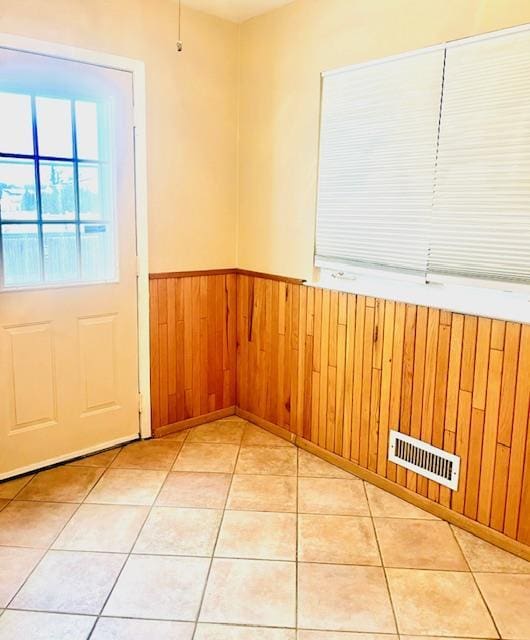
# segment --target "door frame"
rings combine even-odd
[[[143,61],[107,53],[0,32],[0,48],[36,54],[128,72],[132,73],[133,89],[134,153],[135,181],[135,209],[137,252],[137,294],[138,316],[138,359],[139,409],[139,434],[142,439],[151,437],[150,361],[149,293],[148,240],[147,158],[146,123],[146,98],[145,65]],[[84,455],[90,451],[74,452],[74,455]]]

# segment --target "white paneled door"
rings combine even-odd
[[[137,268],[136,249],[132,75],[127,72],[0,48],[0,479],[79,454],[139,437],[138,393]]]

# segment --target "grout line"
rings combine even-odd
[[[233,470],[225,499],[224,505],[222,510],[222,514],[214,544],[211,553],[210,562],[197,612],[194,629],[191,640],[195,640],[196,635],[206,593],[211,573],[217,547],[221,531],[224,521],[226,510],[232,487],[232,485],[241,449],[241,445],[244,435],[244,429],[234,464]]]
[[[476,588],[484,604],[487,611],[490,616],[492,623],[497,633],[498,638],[502,638],[501,634],[494,616],[482,591],[476,579],[475,573],[472,570],[467,557],[456,535],[452,526],[450,524],[451,533],[463,557],[471,575]]]
[[[22,613],[39,613],[55,615],[60,616],[77,616],[97,619],[97,614],[91,613],[85,613],[77,612],[75,613],[63,611],[61,612],[55,610],[35,609],[29,609],[13,607],[8,608],[10,609],[5,609],[4,612],[9,611],[14,611]]]
[[[186,558],[191,559],[210,559],[210,555],[144,551],[140,552],[112,551],[106,551],[83,549],[52,548],[48,549],[31,547],[10,546],[5,548],[27,549],[41,551],[45,554],[49,551],[61,553],[90,554],[117,556],[129,555],[134,557],[141,556]],[[382,563],[379,564],[359,561],[358,562],[344,561],[339,562],[327,560],[304,560],[298,559],[227,555],[216,555],[214,559],[262,562],[279,562],[293,564],[297,562],[304,564],[343,566],[376,567],[383,567]],[[461,570],[438,568],[431,568],[384,565],[389,569],[441,573],[445,573],[469,575],[470,573],[515,576],[528,576],[529,574],[513,572],[486,571],[476,572],[471,572],[467,570]],[[240,512],[228,510],[228,513],[259,513],[264,514],[268,513],[280,515],[297,515],[293,513],[277,512]],[[167,508],[154,505],[156,509]],[[222,509],[212,510],[210,511],[222,511]]]
[[[296,465],[297,469],[296,488],[296,536],[295,545],[296,543],[295,551],[296,555],[295,578],[295,636],[298,636],[299,616],[299,571],[300,567],[299,558],[299,522],[300,518],[299,509],[299,492],[298,488],[299,470],[300,457],[299,454],[299,449],[297,446],[296,451]]]
[[[222,509],[195,507],[156,505],[156,502],[176,463],[189,434],[188,432],[182,441],[169,470],[156,470],[165,472],[165,477],[151,505],[124,505],[113,503],[89,503],[85,502],[92,491],[99,483],[111,467],[104,468],[103,473],[90,489],[81,503],[70,503],[64,502],[56,504],[73,504],[77,506],[60,530],[47,547],[19,547],[15,545],[0,545],[6,547],[38,549],[44,553],[6,606],[5,610],[63,615],[74,615],[95,618],[87,639],[91,638],[100,618],[112,618],[136,620],[156,620],[158,619],[116,615],[106,616],[103,612],[116,586],[125,567],[131,558],[137,556],[164,557],[211,558],[195,621],[185,620],[169,620],[173,622],[183,622],[194,625],[193,638],[195,638],[214,560],[219,558],[244,561],[283,562],[295,563],[295,635],[298,631],[299,545],[299,497],[298,487],[300,460],[300,448],[296,447],[297,452],[296,465],[297,471],[296,476],[287,476],[271,474],[235,474],[242,444],[239,444],[236,458]],[[56,551],[68,553],[94,553],[125,556],[123,563],[98,614],[19,609],[10,605],[50,551]],[[268,558],[241,558],[215,555],[225,517],[227,511],[232,512],[261,513],[296,513],[296,547],[295,560],[283,560]],[[213,548],[210,556],[194,556],[177,554],[143,553],[136,554],[133,550],[154,508],[188,509],[222,511]],[[125,506],[148,507],[145,517],[131,546],[129,552],[95,551],[68,549],[53,549],[52,547],[75,516],[83,504],[102,504],[106,506]],[[284,478],[292,477],[296,478],[296,512],[244,509],[228,509],[227,507],[235,475]],[[369,515],[321,513],[302,515],[363,518],[370,518],[379,554],[381,565],[366,565],[349,563],[309,562],[303,564],[318,564],[350,566],[382,566],[390,602],[396,627],[396,633],[379,635],[394,636],[399,633],[398,623],[388,579],[387,568],[384,563],[375,521],[388,518],[388,516],[374,517],[368,496],[367,483],[361,480],[368,507]],[[391,567],[413,571],[417,570],[426,571],[471,574],[499,637],[501,637],[494,617],[477,582],[475,574],[492,573],[503,575],[528,575],[515,572],[495,572],[491,571],[473,572],[452,526],[450,526],[452,534],[465,560],[468,570],[460,571],[445,569],[418,569],[407,567]],[[215,622],[210,624],[221,626],[252,627],[267,629],[281,629],[285,628],[255,624],[243,624]],[[436,520],[419,518],[392,518],[390,519],[429,522]],[[30,480],[6,503],[5,508],[15,500],[16,496],[29,484]],[[324,476],[314,476],[314,478],[337,479]],[[37,503],[53,502],[52,501],[25,501]],[[197,444],[226,444],[224,443],[193,443]],[[187,473],[209,473],[207,472],[183,472]]]
[[[31,577],[36,571],[51,550],[54,543],[55,543],[69,523],[70,523],[79,510],[83,503],[83,502],[79,503],[52,503],[55,504],[77,504],[77,507],[72,512],[70,516],[63,525],[47,547],[40,548],[36,548],[45,550],[42,556],[24,580],[20,587],[16,591],[5,607],[7,610],[13,601],[25,586]],[[104,470],[102,474],[89,490],[86,495],[85,500],[92,490],[105,474],[106,470]],[[40,502],[45,503],[48,501],[33,501],[36,503]],[[29,485],[28,482],[21,490]],[[36,478],[40,472],[33,477]],[[66,467],[66,462],[62,464]],[[26,548],[35,548],[33,547],[23,547]],[[13,498],[11,502],[15,501]]]
[[[269,625],[225,622],[207,623],[206,624],[216,627],[269,630],[283,630],[295,632],[302,630],[305,631],[313,631],[319,634],[331,634],[345,637],[350,635],[362,637],[366,636],[383,637],[387,637],[389,640],[398,637],[404,638],[406,634],[400,634],[385,632],[367,633],[360,631],[326,630],[318,629],[308,627],[300,628],[284,627]],[[143,617],[135,617],[119,615],[110,616],[102,615],[97,617],[96,621],[101,618],[106,619],[114,619],[136,621],[146,621],[187,624],[194,625],[193,621],[177,619],[163,619]],[[13,608],[8,610],[23,613],[41,613],[62,616],[76,616],[90,618],[96,618],[95,614],[77,613],[64,613],[52,611]],[[424,638],[427,640],[432,640],[432,636],[421,634],[415,634],[413,638]],[[464,640],[485,640],[485,638],[477,636],[466,636]]]
[[[386,567],[384,563],[383,556],[373,516],[370,502],[366,488],[366,482],[363,481],[363,489],[372,523],[372,527],[377,546],[383,572],[389,600],[392,611],[396,632],[396,635],[400,633],[398,621],[388,578]]]
[[[143,554],[133,554],[133,551],[144,529],[144,528],[156,505],[156,502],[162,491],[169,476],[170,471],[168,470],[151,504],[152,505],[140,505],[149,507],[142,524],[139,528],[136,536],[133,541],[120,570],[117,575],[102,605],[92,630],[88,636],[87,640],[91,638],[98,622],[113,593],[124,570],[132,556],[135,557]],[[173,466],[182,448],[183,441],[172,461],[170,468]]]

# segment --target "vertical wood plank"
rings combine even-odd
[[[319,401],[318,434],[317,444],[325,449],[326,443],[327,411],[328,399],[328,379],[329,369],[328,365],[329,357],[330,310],[330,291],[325,289],[322,293],[322,316],[320,352],[320,378]]]
[[[161,324],[159,327],[159,358],[160,362],[159,385],[160,420],[161,427],[169,424],[169,404],[168,381],[168,324]]]
[[[519,353],[521,329],[521,325],[513,323],[509,323],[506,325],[502,379],[501,386],[501,398],[499,415],[498,442],[508,447],[511,445],[511,440],[513,424],[515,396],[518,381],[517,376],[517,372],[519,360]]]
[[[160,416],[159,381],[160,369],[158,323],[158,281],[153,279],[150,283],[150,362],[151,384],[151,396],[152,400],[151,407],[151,417],[153,430],[161,427]]]
[[[392,362],[391,385],[389,416],[390,427],[395,430],[400,430],[401,393],[402,389],[404,342],[406,307],[405,303],[396,303],[393,342]],[[393,463],[387,462],[387,474],[389,479],[396,482],[397,478],[397,466]]]
[[[390,424],[390,408],[392,377],[392,358],[394,343],[395,311],[395,303],[390,301],[385,302],[382,356],[381,390],[377,462],[376,469],[378,474],[386,477],[387,471],[388,444]]]
[[[412,403],[413,378],[414,370],[414,358],[416,335],[416,307],[413,305],[406,305],[405,320],[404,351],[402,373],[402,389],[400,431],[410,435],[411,429]],[[397,468],[397,481],[400,485],[405,486],[407,479],[407,471],[402,467]]]
[[[427,332],[428,310],[426,307],[418,307],[417,312],[414,354],[411,419],[410,426],[410,435],[418,439],[421,434],[421,425],[423,402],[423,394],[425,367],[425,357],[427,338]],[[413,471],[407,471],[407,488],[416,492],[418,477]]]
[[[443,448],[444,444],[444,427],[447,389],[449,362],[449,356],[451,332],[451,318],[448,323],[443,323],[441,314],[438,338],[438,343],[436,363],[436,372],[433,413],[432,444],[438,448]],[[438,502],[440,495],[440,487],[436,482],[429,481],[428,496],[431,500]]]
[[[366,299],[364,296],[357,296],[355,311],[356,316],[355,323],[355,345],[354,368],[353,396],[352,419],[351,448],[351,460],[358,463],[360,454],[360,440],[363,390],[363,380],[362,375],[363,367],[364,345],[364,327],[365,321]]]
[[[343,425],[342,448],[342,456],[349,460],[351,456],[352,428],[352,413],[354,394],[355,360],[355,331],[356,309],[356,296],[352,295],[347,295],[346,322],[346,351],[344,368],[345,368],[344,406]]]
[[[530,326],[476,317],[239,274],[204,274],[195,276],[159,278],[150,282],[152,420],[154,429],[234,404],[312,441],[334,453],[359,464],[513,538],[530,544],[530,446],[529,437],[530,383]],[[388,432],[395,427],[462,457],[460,488],[456,493],[387,462]]]
[[[451,328],[451,336],[448,375],[447,395],[445,425],[445,429],[452,432],[456,432],[459,393],[462,357],[462,349],[464,329],[464,316],[454,313]]]
[[[337,376],[335,405],[336,409],[335,418],[334,451],[337,455],[342,455],[344,428],[345,381],[346,344],[346,333],[347,329],[345,323],[339,323],[337,330]],[[339,321],[342,315],[339,312]]]
[[[482,459],[480,463],[480,471],[476,470],[480,477],[480,495],[478,505],[478,521],[489,526],[490,519],[497,441],[501,380],[503,361],[503,353],[496,350],[491,350],[487,389],[482,455]]]
[[[363,349],[362,372],[361,416],[360,429],[359,463],[364,469],[368,467],[371,407],[372,377],[373,349],[375,308],[375,300],[367,298],[366,302],[364,324]]]
[[[305,418],[304,403],[305,379],[307,374],[306,367],[306,350],[307,328],[307,287],[299,286],[298,334],[297,353],[298,362],[297,363],[297,378],[296,389],[293,390],[294,394],[294,402],[296,402],[296,422],[294,430],[297,435],[303,436],[304,432],[304,422]]]
[[[530,325],[522,325],[517,379],[511,447],[511,456],[509,470],[504,533],[513,538],[521,535],[523,540],[527,540],[530,515],[530,510],[528,490],[528,459],[525,466],[525,451],[530,454],[530,444],[528,440],[530,433],[530,429],[528,420],[530,403]],[[526,475],[525,487],[527,491],[521,507],[522,489],[525,471]]]
[[[439,327],[440,319],[440,312],[436,309],[428,309],[426,346],[425,357],[424,381],[422,405],[421,432],[420,430],[421,438],[424,442],[432,443],[436,372]],[[417,489],[420,494],[427,497],[429,482],[425,477],[418,477]]]
[[[466,478],[467,470],[467,457],[469,446],[469,436],[471,420],[472,406],[472,392],[460,389],[458,407],[456,437],[456,454],[461,457],[460,474],[460,478],[458,491],[452,493],[451,508],[459,513],[463,513],[465,501]]]
[[[177,404],[176,400],[177,390],[177,351],[176,344],[177,340],[176,321],[176,280],[171,278],[167,282],[167,302],[168,308],[167,315],[168,337],[167,335],[168,345],[168,394],[174,400],[169,403],[169,422],[172,423],[176,421],[177,417]]]

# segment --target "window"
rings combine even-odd
[[[336,270],[393,274],[423,283],[462,283],[491,286],[499,283],[506,290],[530,284],[530,31],[520,30],[509,33],[494,34],[485,39],[473,39],[324,75],[323,84],[319,185],[315,265]]]
[[[106,108],[104,103],[80,99],[62,98],[26,93],[13,93],[0,91],[0,240],[2,289],[67,283],[109,281],[115,278],[115,248],[113,238],[113,219],[110,189],[110,167],[106,136]]]

